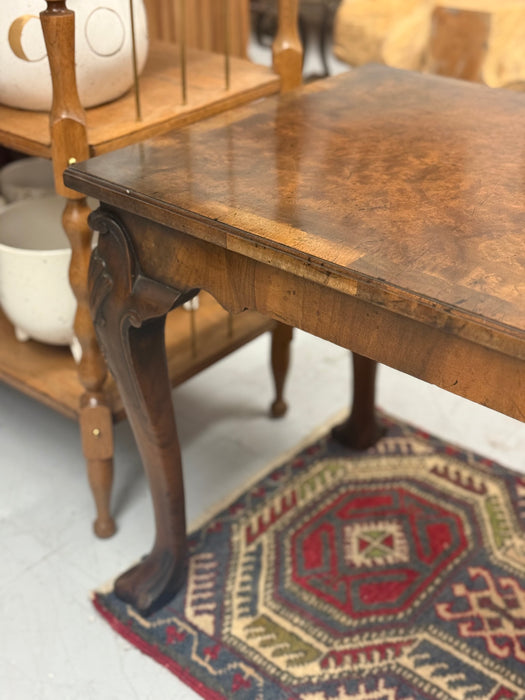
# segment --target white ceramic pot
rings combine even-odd
[[[23,199],[39,197],[54,194],[55,190],[52,161],[42,158],[30,157],[16,160],[4,166],[0,171],[0,191],[7,202],[14,202]]]
[[[79,360],[78,343],[73,332],[73,325],[76,308],[76,302],[68,281],[68,272],[71,255],[71,249],[61,223],[64,201],[60,196],[55,196],[31,199],[10,204],[0,211],[0,302],[7,317],[13,323],[17,338],[22,341],[32,339],[55,345],[70,345],[75,359]]]
[[[132,49],[130,0],[67,0],[67,7],[75,12],[75,55],[78,87],[80,99],[84,107],[90,107],[116,99],[128,90],[133,84]],[[50,110],[52,91],[49,67],[39,14],[45,7],[43,0],[17,0],[0,3],[0,36],[6,37],[0,41],[0,102],[13,107],[34,110]],[[143,0],[133,0],[138,70],[141,71],[146,61],[148,46],[146,14]]]

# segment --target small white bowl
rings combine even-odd
[[[13,202],[25,199],[51,195],[55,193],[53,169],[51,161],[43,158],[31,157],[16,160],[4,166],[0,171],[0,191],[7,202]]]
[[[17,339],[23,341],[31,339],[55,345],[70,345],[74,358],[79,359],[78,342],[73,333],[73,324],[76,311],[76,302],[69,283],[68,274],[71,252],[70,245],[61,223],[64,201],[63,197],[55,196],[31,199],[11,204],[0,211],[0,302],[6,315],[14,326]]]

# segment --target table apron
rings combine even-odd
[[[143,276],[180,290],[196,287],[207,291],[226,309],[234,313],[252,310],[307,332],[517,419],[525,422],[525,361],[454,334],[448,324],[446,328],[435,327],[357,297],[355,285],[349,284],[346,293],[342,284],[336,289],[320,270],[306,278],[304,263],[286,270],[271,264],[270,256],[266,262],[263,256],[249,257],[227,249],[222,239],[220,246],[169,230],[169,246],[165,228],[129,215],[119,212],[129,233]]]

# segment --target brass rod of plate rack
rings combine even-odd
[[[179,33],[180,57],[181,69],[181,80],[182,100],[182,104],[186,106],[187,100],[187,58],[186,25],[186,0],[180,0],[179,7],[179,20],[180,24]]]
[[[140,97],[139,80],[137,60],[136,41],[135,26],[134,15],[133,0],[130,0],[130,20],[131,32],[132,54],[132,63],[134,87],[136,117],[137,121],[141,121],[142,119]]]
[[[231,66],[230,58],[231,54],[231,36],[230,19],[231,9],[229,0],[224,0],[224,25],[225,29],[224,44],[224,57],[225,61],[224,65],[225,69],[225,89],[230,90]]]

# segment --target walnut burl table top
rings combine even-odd
[[[310,86],[290,94],[263,100],[162,137],[91,160],[65,172],[68,184],[123,210],[284,271],[294,268],[298,275],[370,305],[369,310],[389,311],[390,319],[409,319],[422,325],[405,337],[405,344],[418,343],[421,328],[444,333],[523,362],[525,358],[525,95],[482,88],[473,84],[369,66]],[[354,346],[350,336],[340,343],[509,414],[524,419],[524,401],[495,400],[479,387],[473,391],[451,371],[430,371],[430,365],[443,365],[432,345],[420,349],[426,356],[405,361],[383,347],[402,339],[390,335]],[[144,247],[141,263],[147,274],[165,282],[172,281],[174,261],[164,232],[161,252]],[[315,323],[288,318],[287,308],[293,304],[312,305],[312,299],[292,299],[288,293],[262,310],[316,332]],[[480,364],[468,383],[482,385],[490,368]],[[514,364],[513,388],[523,390],[523,364]],[[385,324],[371,324],[365,333],[380,333]],[[332,307],[317,308],[317,315],[331,315]],[[469,365],[469,351],[454,360]],[[204,272],[201,286],[206,286],[208,275]]]

